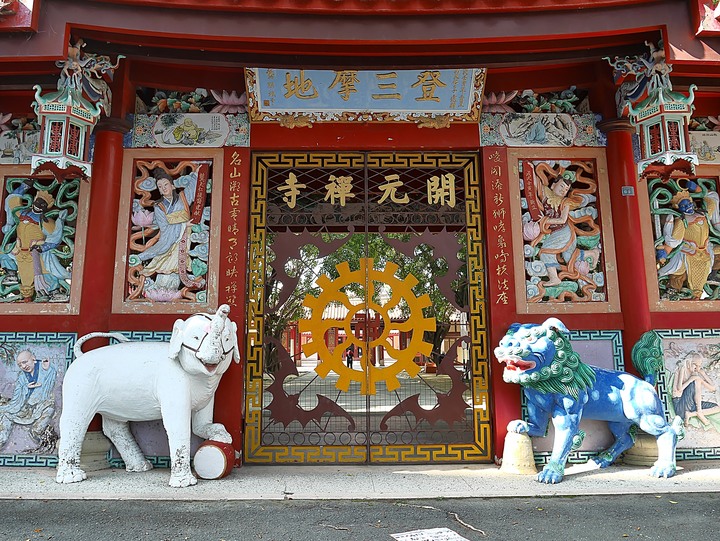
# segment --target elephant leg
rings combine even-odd
[[[117,449],[124,461],[128,472],[143,472],[152,469],[152,464],[145,457],[138,445],[130,430],[128,422],[118,420],[103,416],[103,431]]]
[[[170,486],[178,488],[185,487],[197,484],[197,479],[192,473],[190,466],[191,414],[189,403],[184,407],[179,407],[175,404],[161,404],[163,423],[167,432],[171,459],[171,469]]]
[[[95,412],[91,409],[83,407],[83,404],[77,403],[72,399],[68,399],[65,404],[59,421],[60,439],[58,450],[58,462],[56,476],[56,482],[66,484],[78,482],[86,479],[87,475],[80,467],[80,458],[83,441],[89,424]]]
[[[620,454],[633,446],[634,441],[630,433],[630,429],[634,423],[627,421],[623,422],[608,422],[608,427],[615,438],[613,445],[601,453],[593,460],[601,468],[607,467],[613,463]]]

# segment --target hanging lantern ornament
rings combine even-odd
[[[621,82],[616,98],[619,116],[627,115],[639,134],[641,158],[637,163],[639,179],[661,178],[666,181],[674,174],[679,172],[685,175],[693,175],[695,166],[698,162],[698,157],[691,149],[689,138],[689,123],[693,108],[695,85],[690,85],[688,95],[673,91],[669,75],[673,67],[665,62],[665,55],[662,39],[657,47],[646,41],[651,53],[642,56],[618,58],[609,63],[613,66],[616,82]]]
[[[114,65],[108,56],[83,53],[84,42],[80,39],[76,44],[68,46],[68,56],[66,60],[56,62],[56,66],[62,69],[56,91],[41,96],[42,89],[39,84],[34,86],[35,96],[33,107],[40,125],[40,152],[32,157],[32,173],[49,172],[59,180],[82,177],[88,179],[91,175],[91,164],[88,160],[89,144],[89,137],[103,110],[106,115],[110,115],[112,94],[106,79],[112,80],[114,70],[118,68],[122,55],[118,55],[117,61]]]

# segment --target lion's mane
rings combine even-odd
[[[520,374],[514,382],[526,387],[532,388],[543,393],[556,393],[569,395],[576,399],[578,398],[580,391],[593,386],[596,379],[596,374],[590,366],[582,362],[578,353],[573,350],[569,340],[561,333],[554,329],[548,334],[548,339],[553,341],[556,349],[555,355],[549,366],[545,366],[535,372]]]

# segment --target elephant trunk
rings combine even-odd
[[[202,343],[197,353],[198,358],[205,364],[217,364],[221,361],[224,352],[223,347],[222,338],[230,309],[229,306],[224,304],[219,307],[215,315],[212,317],[208,334]]]

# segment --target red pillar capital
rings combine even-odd
[[[644,186],[638,186],[637,168],[634,157],[632,135],[636,132],[634,127],[627,118],[615,118],[598,123],[598,128],[607,135],[607,155],[610,196],[617,254],[617,269],[620,289],[619,293],[624,322],[623,338],[626,366],[631,359],[632,347],[643,334],[651,329],[651,318],[649,306],[641,226],[641,215],[637,194],[637,189],[644,189]],[[632,190],[622,189],[631,186]]]

